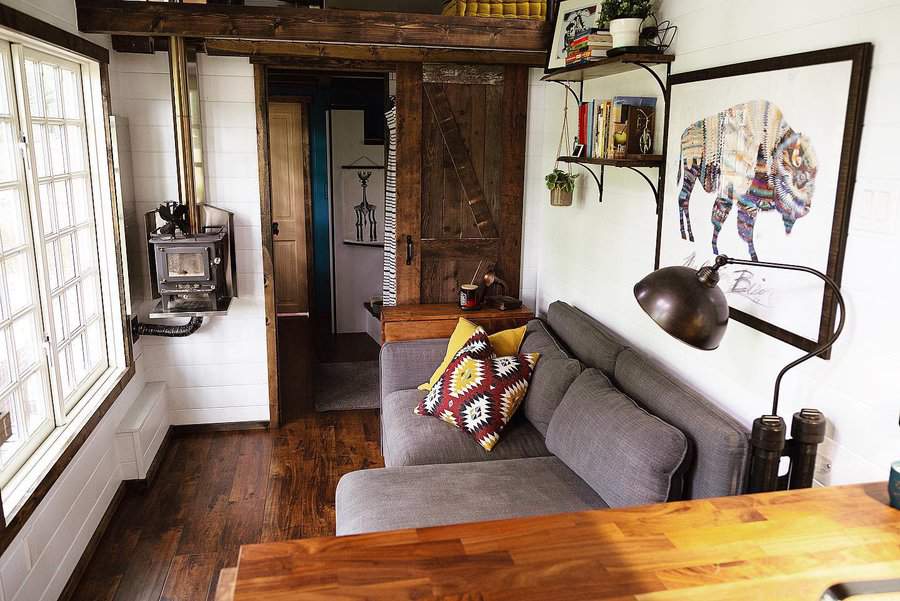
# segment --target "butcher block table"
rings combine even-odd
[[[692,501],[341,537],[331,537],[242,546],[233,601],[420,599],[499,601],[561,600],[818,600],[827,587],[839,582],[900,578],[900,512],[888,506],[885,482]]]
[[[534,317],[533,311],[525,306],[515,309],[505,311],[487,307],[472,311],[463,311],[455,304],[421,304],[417,305],[404,305],[382,308],[381,318],[382,332],[382,343],[399,341],[450,337],[461,316],[483,327],[489,334],[499,331],[524,325]]]

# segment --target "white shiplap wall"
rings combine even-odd
[[[208,318],[199,331],[186,339],[144,338],[148,381],[166,381],[172,424],[206,423],[268,420],[268,402],[263,299],[262,294],[262,270],[253,77],[252,67],[247,59],[199,56],[199,67],[207,169],[208,203],[235,212],[239,298],[234,300],[228,316]],[[114,113],[128,117],[134,189],[129,228],[140,233],[129,240],[129,257],[143,267],[146,263],[146,245],[141,243],[143,215],[165,201],[178,199],[167,60],[165,52],[152,55],[114,54],[112,92]],[[131,286],[144,300],[149,296],[145,268],[140,281]],[[146,301],[143,305],[144,313],[153,305]]]
[[[900,459],[900,388],[896,378],[900,324],[893,304],[900,287],[900,271],[892,258],[900,254],[900,178],[895,167],[900,161],[900,118],[896,103],[900,88],[900,41],[893,26],[900,20],[900,4],[890,0],[798,0],[792,3],[775,0],[662,0],[661,14],[679,26],[673,71],[678,72],[866,41],[875,43],[874,58],[842,286],[848,301],[848,325],[829,362],[814,359],[792,371],[785,379],[782,394],[782,416],[806,406],[821,408],[829,420],[827,438],[819,457],[833,468],[818,471],[817,478],[823,485],[886,479],[890,461]],[[523,271],[523,296],[537,290],[537,306],[544,310],[556,298],[569,301],[626,335],[634,344],[660,359],[748,425],[770,404],[774,378],[781,367],[799,355],[797,350],[734,321],[721,347],[713,352],[696,351],[670,338],[649,321],[633,299],[632,285],[653,269],[656,223],[650,191],[639,177],[625,170],[606,170],[604,204],[598,205],[595,184],[587,175],[579,179],[575,204],[568,208],[551,208],[541,178],[552,167],[561,125],[563,88],[541,82],[535,69],[530,90]],[[652,80],[642,71],[588,83],[584,98],[609,97],[618,94],[660,95]]]
[[[143,389],[146,373],[141,344],[135,345],[136,374],[41,502],[23,528],[0,557],[0,601],[53,601],[57,599],[111,501],[122,480],[120,467],[114,443],[116,429]],[[74,3],[51,0],[10,0],[5,4],[71,32],[77,33]],[[101,36],[84,36],[107,47],[108,39]]]

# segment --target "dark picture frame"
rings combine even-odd
[[[841,142],[833,218],[827,257],[827,274],[840,286],[846,248],[852,199],[854,190],[871,66],[873,47],[871,43],[857,44],[746,62],[670,75],[667,86],[667,98],[672,98],[673,88],[685,84],[794,68],[849,61],[851,65],[847,103]],[[838,311],[833,292],[825,286],[818,330],[818,340],[812,340],[733,307],[730,308],[730,318],[807,352],[812,351],[828,338],[834,327]],[[658,213],[655,264],[655,268],[660,268],[663,237],[663,220],[666,207],[665,183],[660,191],[661,209]],[[682,132],[668,131],[666,138],[678,140]],[[830,351],[819,355],[827,360],[830,356]],[[667,102],[666,122],[671,108]]]

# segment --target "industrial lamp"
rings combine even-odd
[[[717,349],[726,330],[729,317],[728,303],[724,293],[718,285],[720,268],[726,265],[739,265],[805,272],[819,277],[832,289],[840,309],[839,323],[829,338],[815,349],[784,367],[776,378],[771,412],[754,420],[751,437],[751,457],[748,492],[763,492],[787,488],[807,488],[812,485],[817,448],[825,437],[825,417],[817,409],[804,409],[794,414],[791,429],[791,439],[786,441],[786,424],[778,414],[779,393],[782,379],[786,372],[801,363],[828,350],[839,336],[845,324],[845,303],[839,288],[832,278],[816,270],[803,266],[736,259],[719,254],[711,266],[705,266],[697,270],[682,266],[665,267],[654,271],[635,285],[633,293],[642,308],[665,332],[700,350]],[[779,477],[778,472],[782,455],[790,458],[788,474]]]

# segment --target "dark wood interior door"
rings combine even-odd
[[[520,285],[521,241],[527,99],[527,67],[516,66],[446,65],[402,65],[398,70],[397,106],[398,110],[398,212],[398,300],[399,304],[456,302],[460,283],[479,282],[483,273],[493,266],[508,285],[507,294],[518,296]]]

